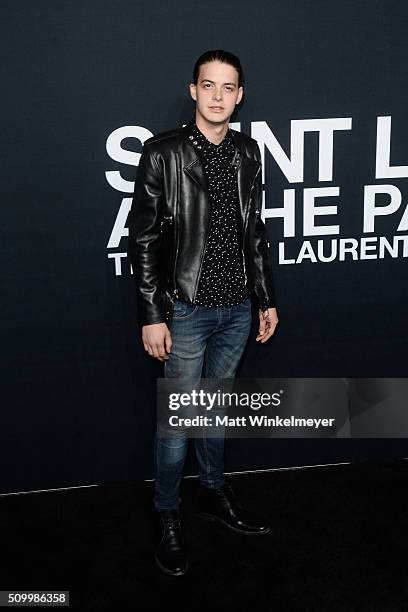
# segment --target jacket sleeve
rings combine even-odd
[[[254,248],[254,273],[255,291],[259,302],[258,307],[263,311],[269,308],[275,307],[275,293],[273,279],[272,268],[269,251],[269,245],[266,227],[262,220],[261,214],[262,210],[262,169],[260,169],[255,180],[254,191],[255,215]],[[259,145],[256,143],[255,158],[261,164],[261,155]]]
[[[136,290],[138,321],[140,327],[146,325],[165,321],[160,286],[159,254],[161,238],[162,199],[163,187],[163,176],[158,163],[150,147],[145,143],[143,148],[138,167],[132,203],[128,218],[129,239],[128,246],[128,254],[131,263]]]

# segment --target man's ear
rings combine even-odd
[[[191,96],[194,101],[196,101],[196,85],[194,83],[190,83],[189,86]]]
[[[238,89],[238,95],[236,103],[237,106],[240,103],[243,96],[243,86],[240,86]]]

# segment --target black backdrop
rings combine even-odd
[[[296,253],[307,238],[315,245],[317,237],[302,236],[303,189],[339,186],[340,196],[320,199],[318,205],[338,205],[338,215],[317,217],[316,225],[340,223],[342,237],[362,238],[363,185],[392,184],[402,192],[402,205],[396,213],[377,218],[374,236],[406,235],[398,226],[404,209],[406,172],[394,178],[375,177],[377,117],[392,117],[390,166],[403,166],[408,160],[406,3],[402,1],[350,0],[291,0],[176,2],[38,0],[34,2],[2,2],[1,39],[3,46],[2,103],[2,217],[0,246],[2,258],[2,492],[32,490],[152,477],[151,445],[154,423],[155,377],[162,375],[162,367],[145,354],[136,327],[134,286],[126,257],[126,217],[143,140],[148,136],[186,123],[195,110],[187,89],[195,59],[206,49],[225,48],[240,56],[246,75],[245,103],[234,120],[248,134],[267,126],[290,158],[292,120],[352,118],[352,129],[334,132],[333,180],[318,181],[319,133],[305,133],[304,179],[290,182],[266,146],[265,150],[266,209],[283,206],[283,190],[294,189],[296,205],[296,237],[284,238],[287,252]],[[254,330],[238,374],[242,376],[337,376],[404,377],[407,363],[405,257],[351,261],[278,263],[278,243],[283,241],[283,221],[265,217],[271,245],[280,320],[279,333],[263,347],[254,342]],[[228,440],[227,471],[346,461],[376,456],[408,456],[405,439],[309,440]],[[195,474],[194,457],[190,454],[186,473]]]

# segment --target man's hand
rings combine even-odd
[[[142,340],[146,351],[153,357],[161,361],[164,361],[168,359],[168,353],[170,353],[172,348],[172,340],[170,331],[165,322],[147,325],[142,326]]]
[[[270,308],[264,311],[259,308],[259,332],[256,338],[256,341],[260,340],[263,344],[274,334],[276,326],[278,322],[277,312],[276,308]]]

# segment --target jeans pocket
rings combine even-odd
[[[198,305],[191,304],[181,300],[175,300],[174,302],[173,315],[173,319],[178,320],[183,320],[188,318],[194,314],[198,307]]]
[[[251,298],[249,295],[239,306],[245,309],[250,309],[252,304],[251,302]]]

